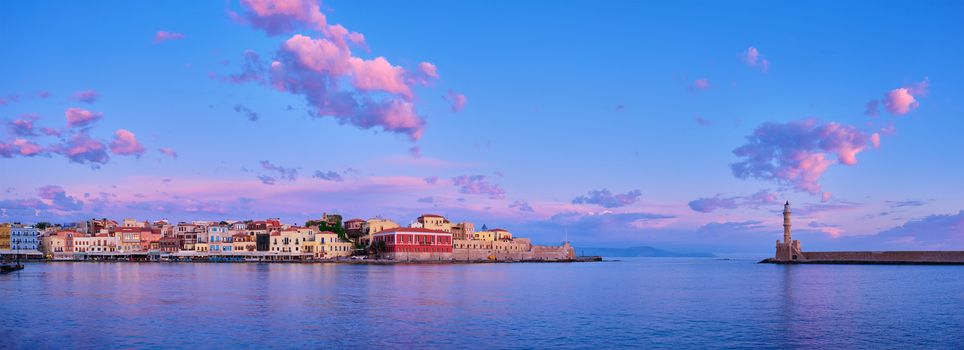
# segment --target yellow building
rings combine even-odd
[[[401,226],[395,222],[391,220],[384,219],[378,218],[373,218],[366,221],[363,225],[363,232],[366,232],[366,236],[361,237],[360,241],[364,244],[368,244],[371,240],[372,235],[378,232],[393,228],[397,228]]]
[[[464,240],[473,239],[475,231],[474,228],[474,224],[471,222],[459,222],[461,223],[451,225],[451,232],[453,236],[453,240]]]
[[[439,215],[433,214],[424,214],[418,218],[417,217],[417,221],[421,226],[423,228],[438,231],[451,232],[452,228],[452,224],[444,217]]]
[[[0,250],[11,250],[10,240],[11,236],[10,231],[10,224],[6,223],[2,223],[4,224],[0,224]]]
[[[489,241],[507,241],[512,240],[512,235],[510,232],[503,229],[491,229],[493,230],[481,231],[475,232],[472,236],[474,240]]]
[[[232,250],[235,252],[252,252],[256,251],[256,245],[255,236],[242,233],[237,233],[232,236]]]
[[[341,257],[346,257],[352,255],[353,247],[352,243],[341,240],[336,233],[328,231],[323,231],[315,235],[314,242],[317,247],[314,257],[319,258],[329,259]]]
[[[304,253],[303,245],[306,243],[301,232],[297,229],[290,228],[271,234],[269,244],[269,252],[286,253]]]
[[[47,259],[62,258],[69,258],[70,254],[66,252],[66,238],[58,235],[49,235],[42,238],[42,248],[44,255]]]

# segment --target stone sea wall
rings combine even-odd
[[[571,260],[575,258],[575,253],[573,248],[568,243],[558,246],[545,246],[528,244],[524,247],[504,247],[497,245],[487,245],[480,247],[475,246],[470,248],[453,248],[452,259],[456,261],[469,261],[486,260],[509,261],[530,261],[541,260],[546,261],[567,260]],[[524,248],[522,249],[511,249],[513,248]],[[460,247],[457,243],[456,247]]]
[[[853,251],[849,252],[804,252],[804,263],[841,262],[870,263],[959,263],[964,264],[964,251]]]

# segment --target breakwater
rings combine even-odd
[[[923,265],[927,264],[934,265],[964,265],[964,251],[842,251],[838,252],[798,252],[796,259],[790,260],[775,258],[764,259],[761,263],[796,264],[914,264]]]

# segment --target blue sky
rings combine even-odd
[[[785,199],[801,210],[796,224],[804,240],[827,248],[879,244],[885,247],[964,249],[961,140],[964,57],[960,45],[964,27],[956,18],[964,9],[958,2],[747,2],[583,3],[331,1],[290,1],[292,8],[255,0],[205,3],[158,2],[9,2],[0,17],[0,33],[6,54],[0,56],[0,117],[5,122],[1,206],[7,221],[68,221],[94,216],[183,219],[278,217],[294,223],[332,210],[359,217],[386,216],[405,223],[423,212],[438,212],[457,219],[504,227],[546,243],[558,242],[567,230],[574,244],[586,246],[644,244],[722,251],[766,251],[780,235],[778,210]],[[417,139],[384,114],[349,111],[336,116],[317,113],[333,96],[307,100],[316,81],[328,81],[357,100],[396,103],[414,108],[402,120],[422,122]],[[359,65],[332,75],[325,67],[301,65],[319,54],[286,44],[298,36],[315,45],[337,41],[330,27],[337,24],[365,37],[338,50]],[[776,151],[779,175],[759,175],[766,163],[757,160],[746,179],[735,176],[730,164],[748,160],[733,153],[760,129],[766,137],[751,149]],[[103,145],[107,161],[68,152],[78,134]],[[261,81],[231,82],[243,71],[245,52],[257,54]],[[64,126],[68,107],[103,115],[83,126]],[[59,136],[16,132],[11,125],[19,120],[61,131]],[[382,57],[401,73],[394,82],[367,65]],[[815,172],[792,154],[823,158],[826,168]],[[269,66],[276,60],[297,80],[280,81]],[[447,94],[464,95],[468,102],[456,112]],[[855,163],[844,165],[837,154],[856,148]],[[341,181],[311,177],[315,171],[338,173]],[[97,94],[90,104],[73,97],[89,89]],[[136,144],[117,139],[119,129],[136,135]],[[864,114],[869,101],[878,101],[878,116]],[[437,78],[419,69],[424,61],[437,68]],[[816,180],[791,179],[789,173],[816,174]],[[177,34],[170,40],[154,40],[160,31]],[[288,30],[273,32],[264,23],[283,24]],[[875,239],[883,230],[900,239]],[[921,232],[920,228],[934,222],[946,225]],[[176,158],[158,152],[163,147],[177,152]],[[400,84],[411,96],[391,91]]]

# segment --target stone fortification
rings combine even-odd
[[[517,238],[507,241],[454,240],[452,259],[458,261],[496,260],[497,261],[550,261],[571,260],[575,259],[574,249],[566,242],[559,246],[551,246],[533,245],[529,239],[523,238]]]

